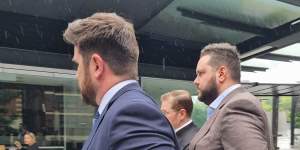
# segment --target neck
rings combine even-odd
[[[227,81],[220,85],[222,86],[219,86],[218,91],[219,95],[231,86],[235,84],[238,84],[238,82],[231,80],[229,80]]]
[[[95,87],[96,89],[96,102],[98,105],[99,106],[101,102],[101,100],[107,91],[112,88],[112,87],[120,82],[125,81],[123,80],[127,80],[130,79],[126,76],[122,76],[110,75],[109,76],[105,76],[105,78],[103,78],[97,82],[100,83]]]

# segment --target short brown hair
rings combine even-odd
[[[222,65],[227,65],[225,66],[229,68],[231,78],[236,81],[240,82],[240,67],[240,60],[238,51],[236,47],[228,43],[213,43],[204,47],[201,51],[201,55],[200,57],[207,55],[211,56],[209,64],[216,69]]]
[[[109,66],[116,75],[129,75],[130,78],[137,78],[138,74],[138,62],[139,50],[137,42],[135,35],[133,24],[130,23],[123,18],[114,13],[96,13],[91,16],[83,19],[79,19],[72,22],[68,24],[68,28],[64,32],[63,36],[65,41],[68,43],[75,45],[79,47],[79,51],[82,55],[84,59],[85,63],[89,63],[90,55],[95,52],[101,55],[102,58],[107,62]]]
[[[177,112],[181,109],[185,109],[189,117],[191,117],[192,112],[193,108],[193,103],[192,98],[188,91],[184,90],[175,90],[168,92],[162,95],[161,97],[161,101],[170,100],[171,105],[173,110],[177,111]]]

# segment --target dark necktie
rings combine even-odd
[[[93,128],[96,128],[97,124],[97,120],[99,119],[100,115],[98,111],[96,111],[93,119]]]

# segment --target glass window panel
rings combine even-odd
[[[0,70],[0,139],[0,143],[5,145],[7,147],[11,147],[16,140],[23,142],[23,135],[25,131],[29,131],[35,133],[37,137],[37,141],[40,148],[47,149],[68,149],[72,150],[81,148],[83,142],[86,138],[90,131],[93,113],[95,109],[82,103],[76,79],[75,78],[75,71],[35,67],[26,66],[27,71],[22,70],[23,66],[14,65],[10,66],[10,69],[5,69],[2,63]]]

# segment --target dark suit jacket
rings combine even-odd
[[[96,128],[93,128],[88,138],[84,143],[83,150],[144,150],[148,149],[163,150],[171,150],[178,149],[178,144],[176,140],[176,136],[170,124],[160,111],[160,110],[154,101],[144,93],[137,83],[132,83],[124,87],[115,94],[101,115],[99,119],[96,120]]]
[[[270,136],[268,124],[266,115],[262,108],[258,99],[243,88],[239,87],[226,96],[214,113],[206,122],[195,136],[191,142],[189,148],[191,150],[273,150],[273,144]]]
[[[189,144],[196,133],[198,132],[199,128],[192,122],[186,126],[178,131],[176,133],[177,139],[179,144],[181,148],[181,149],[186,150],[188,149]]]
[[[34,144],[30,146],[28,146],[27,150],[39,150],[37,143]]]

